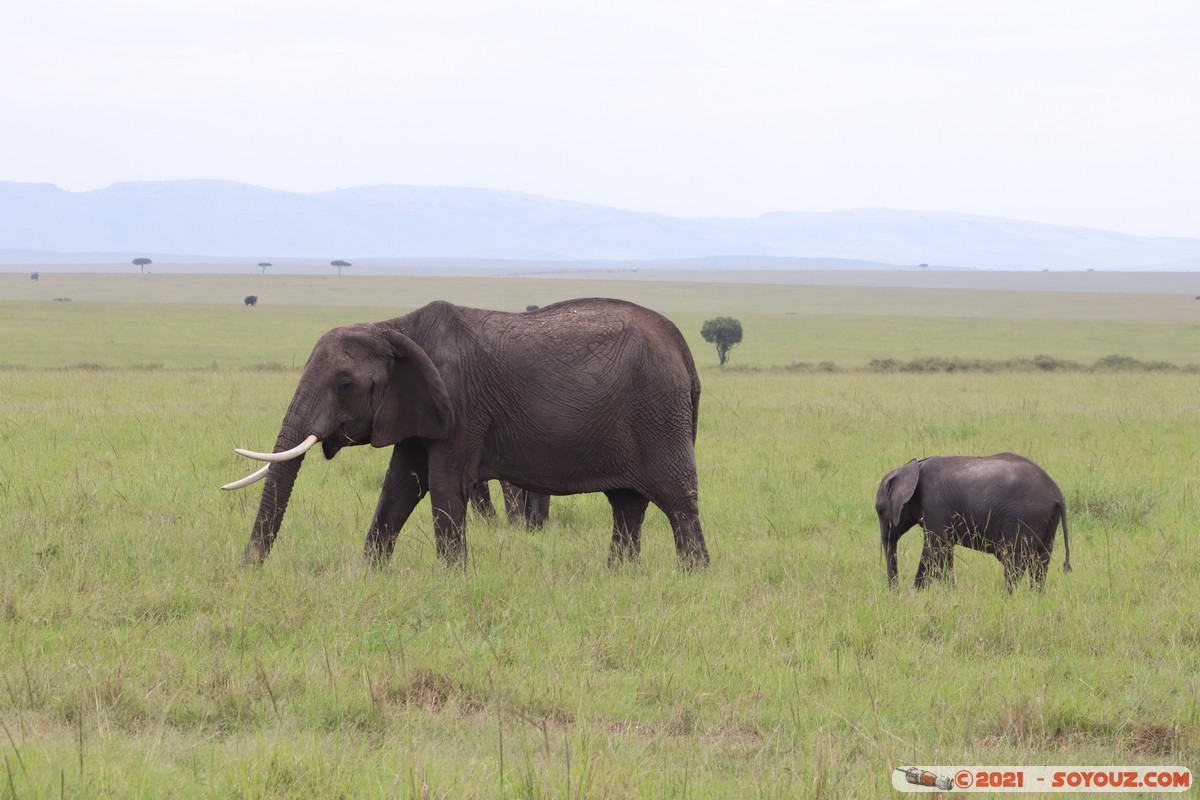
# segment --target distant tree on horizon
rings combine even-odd
[[[335,267],[338,271],[338,274],[340,277],[342,269],[353,265],[349,262],[339,259],[330,262],[331,266]]]
[[[150,258],[141,257],[133,259],[132,264],[139,266],[141,274],[145,272],[145,267],[153,263]]]
[[[257,265],[261,268],[262,274],[266,275],[265,274],[266,268],[273,265],[269,262],[261,262]]]
[[[743,333],[741,324],[739,320],[727,317],[717,317],[704,322],[701,332],[702,336],[706,342],[714,343],[719,357],[719,365],[724,366],[728,359],[728,351],[742,340]]]

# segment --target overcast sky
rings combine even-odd
[[[870,207],[950,211],[1103,228],[1143,235],[1200,236],[1200,1],[1176,0],[519,0],[2,0],[0,11],[0,180],[52,183],[77,192],[125,181],[207,178],[303,192],[385,183],[498,188],[676,216],[753,216],[773,210],[818,211]]]

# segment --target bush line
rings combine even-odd
[[[1090,364],[1044,355],[1008,359],[946,358],[933,356],[905,361],[891,358],[873,359],[863,366],[844,367],[832,361],[810,362],[793,362],[783,366],[768,367],[740,364],[721,367],[722,371],[738,373],[776,372],[827,373],[950,373],[959,372],[986,373],[1021,372],[1031,373],[1042,372],[1084,373],[1095,372],[1163,372],[1200,373],[1200,364],[1177,365],[1166,361],[1145,361],[1129,356],[1113,354],[1103,357]],[[167,367],[160,363],[107,365],[91,362],[82,362],[71,365],[51,367],[35,367],[19,364],[0,364],[1,371],[28,371],[38,369],[50,371],[147,371],[164,370],[187,371],[219,371],[226,369],[248,372],[299,372],[302,368],[267,362],[235,367],[224,367],[214,362],[207,365],[183,367]]]
[[[1027,373],[1048,372],[1169,372],[1200,373],[1200,364],[1177,365],[1164,361],[1145,361],[1129,356],[1113,354],[1101,358],[1090,364],[1039,354],[1031,358],[996,359],[927,357],[905,361],[891,358],[870,360],[865,366],[844,368],[833,362],[794,362],[778,369],[789,372],[824,373],[902,373],[917,374],[966,372],[983,373],[1023,372]],[[755,372],[764,370],[760,367],[739,365],[725,368],[732,371]]]

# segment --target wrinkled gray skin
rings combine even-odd
[[[437,552],[449,564],[466,565],[465,523],[469,487],[482,480],[501,479],[540,495],[604,492],[613,511],[610,563],[639,557],[641,524],[651,501],[669,518],[679,559],[686,567],[707,565],[710,560],[699,520],[694,452],[700,385],[689,348],[677,328],[660,314],[628,302],[594,298],[561,302],[533,312],[507,313],[462,307],[438,301],[397,319],[331,329],[316,343],[282,423],[273,451],[287,451],[310,434],[318,436],[326,458],[333,458],[342,447],[367,444],[394,448],[364,548],[368,558],[379,562],[390,558],[399,531],[421,498],[431,495]],[[277,536],[303,456],[270,465],[244,560],[247,564],[263,561]]]
[[[507,481],[502,481],[501,486],[508,523],[514,526],[522,525],[531,529],[540,529],[549,518],[550,496],[527,491]],[[491,498],[490,488],[486,481],[479,481],[468,490],[470,504],[481,517],[495,517],[496,510]]]
[[[897,542],[912,525],[922,524],[925,538],[914,586],[922,589],[931,578],[952,579],[954,545],[960,545],[995,555],[1004,566],[1006,586],[1010,592],[1028,569],[1032,586],[1042,589],[1059,522],[1063,529],[1065,558],[1064,571],[1070,571],[1066,507],[1059,487],[1041,468],[1028,459],[1010,452],[983,457],[949,456],[915,460],[887,474],[880,483],[875,503],[890,586],[897,585]]]

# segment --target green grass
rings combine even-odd
[[[758,290],[726,287],[703,308],[686,292],[674,307],[670,285],[646,288],[684,328],[702,366],[701,509],[714,564],[705,575],[679,572],[663,515],[648,513],[640,566],[606,569],[609,511],[598,496],[555,499],[550,525],[536,534],[472,517],[467,572],[447,571],[435,558],[427,504],[414,514],[386,568],[368,569],[360,553],[388,453],[361,447],[305,463],[279,541],[262,569],[238,568],[259,492],[220,493],[216,488],[250,469],[233,446],[269,447],[312,341],[329,325],[393,315],[373,304],[266,306],[7,301],[0,316],[0,503],[5,555],[0,561],[0,797],[502,797],[882,797],[891,793],[889,768],[899,764],[1197,764],[1200,760],[1200,595],[1193,590],[1200,562],[1194,529],[1199,494],[1197,375],[1181,372],[875,374],[863,371],[804,373],[775,368],[800,360],[861,367],[874,357],[915,357],[909,338],[922,333],[931,354],[1002,358],[1042,353],[1091,361],[1113,352],[1183,364],[1195,360],[1192,323],[1154,314],[1112,322],[1088,318],[1086,297],[1065,318],[948,320],[897,315],[739,313],[747,338],[724,371],[697,331],[730,295]],[[900,543],[902,590],[887,590],[872,503],[879,477],[912,456],[1010,450],[1030,455],[1057,479],[1069,500],[1073,572],[1063,575],[1060,537],[1045,592],[1006,593],[994,558],[959,550],[956,586],[911,591],[921,537],[912,531]],[[499,283],[462,292],[530,294]]]

